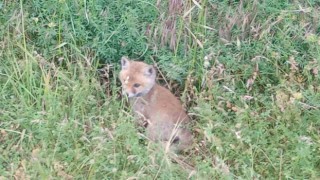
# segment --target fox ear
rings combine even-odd
[[[130,61],[126,56],[123,56],[121,59],[121,67],[122,71],[123,69],[127,69],[129,67]]]
[[[155,71],[154,67],[151,65],[150,65],[145,69],[145,73],[143,73],[147,76],[154,76],[156,72]]]

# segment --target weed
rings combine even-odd
[[[165,1],[158,0],[86,1],[43,0],[25,1],[0,1],[0,179],[47,179],[51,178],[74,179],[222,179],[319,179],[320,149],[319,142],[320,114],[319,47],[320,43],[319,2],[312,0],[279,1],[275,0],[261,1],[222,1],[218,0],[186,1],[175,0]],[[134,118],[128,110],[125,99],[120,99],[120,87],[117,79],[119,60],[124,55],[156,64],[160,81],[182,99],[194,121],[192,130],[197,141],[193,150],[181,156],[175,156],[159,151],[159,145],[147,142],[143,132],[136,128]]]

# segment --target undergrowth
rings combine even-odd
[[[320,97],[319,64],[320,50],[320,3],[315,0],[274,1],[224,1],[220,0],[184,1],[179,0],[161,1],[124,0],[120,1],[71,1],[59,0],[5,1],[0,2],[0,174],[1,179],[179,179],[320,179],[320,157]],[[142,133],[135,127],[134,118],[128,110],[126,100],[120,96],[120,86],[117,78],[120,58],[124,55],[156,65],[160,83],[180,97],[193,120],[193,133],[196,138],[196,143],[191,151],[180,157],[180,162],[158,150],[157,145],[148,142]]]

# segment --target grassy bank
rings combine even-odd
[[[283,2],[276,0],[254,1],[221,1],[215,0],[189,1],[148,1],[132,0],[112,1],[108,0],[82,1],[51,0],[9,1],[0,1],[0,179],[175,179],[304,179],[320,179],[320,77],[318,72],[320,67],[320,3],[314,0]],[[120,85],[118,78],[120,56],[124,55],[156,65],[159,72],[159,82],[180,97],[193,120],[193,132],[197,141],[195,148],[183,156],[178,163],[158,149],[155,145],[149,144],[134,124],[134,119],[127,107],[126,100],[120,97]]]

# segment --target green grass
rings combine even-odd
[[[204,0],[197,4],[192,1],[184,1],[183,6],[178,6],[178,1],[109,0],[81,1],[50,0],[10,1],[0,1],[0,179],[181,179],[286,179],[320,179],[320,77],[318,72],[320,67],[320,3],[315,0],[280,1],[276,0],[256,1],[238,1]],[[161,83],[180,96],[194,121],[192,130],[196,138],[195,148],[181,157],[188,165],[174,162],[170,156],[158,150],[157,145],[149,144],[134,124],[134,119],[127,107],[127,101],[120,96],[121,87],[117,78],[119,70],[119,60],[123,55],[157,64]]]

